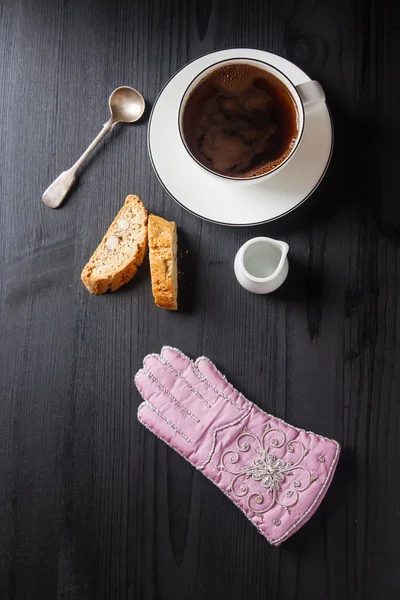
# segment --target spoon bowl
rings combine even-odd
[[[109,106],[113,121],[118,122],[132,123],[140,119],[144,112],[145,108],[145,102],[143,96],[136,90],[127,86],[123,86],[115,89],[111,94],[109,100]]]

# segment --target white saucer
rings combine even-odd
[[[301,143],[294,156],[282,170],[269,179],[248,185],[218,179],[207,173],[189,156],[182,143],[178,127],[178,112],[181,99],[190,82],[204,69],[219,61],[231,58],[252,58],[266,62],[281,70],[296,86],[311,79],[295,65],[281,57],[264,51],[249,49],[230,49],[205,55],[187,64],[172,77],[163,88],[155,102],[150,118],[148,132],[148,145],[151,162],[160,182],[171,197],[184,208],[199,217],[222,225],[239,226],[251,226],[274,220],[292,211],[305,201],[319,185],[329,165],[333,146],[333,132],[330,114],[326,104],[306,116],[305,127]]]

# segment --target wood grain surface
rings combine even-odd
[[[2,600],[224,600],[389,600],[400,596],[400,485],[399,481],[400,315],[399,187],[400,91],[398,63],[400,52],[400,16],[397,2],[370,0],[108,0],[0,0],[0,208],[1,212],[0,489],[0,596]],[[132,85],[142,91],[150,108],[165,81],[188,61],[204,53],[230,47],[255,47],[284,55],[324,85],[335,123],[335,149],[332,164],[322,185],[302,208],[278,222],[253,229],[229,229],[204,222],[185,212],[165,194],[152,170],[146,149],[146,122],[116,128],[86,165],[71,196],[61,209],[53,211],[42,205],[41,196],[48,184],[75,161],[107,119],[107,95],[120,84]],[[136,414],[139,398],[132,378],[146,353],[158,351],[165,342],[180,348],[192,357],[209,355],[245,395],[266,410],[296,425],[337,439],[344,447],[332,488],[314,518],[280,548],[271,548],[236,508],[212,484],[138,424]],[[80,281],[80,272],[128,193],[140,194],[149,209],[178,223],[182,256],[181,311],[175,315],[155,308],[146,266],[133,281],[113,295],[91,297]],[[236,285],[232,265],[236,250],[251,236],[264,234],[278,237],[290,243],[290,274],[285,286],[272,296],[253,296]]]

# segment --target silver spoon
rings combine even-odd
[[[93,141],[87,149],[72,167],[68,170],[61,173],[49,187],[45,191],[42,198],[44,203],[51,208],[57,208],[61,205],[70,189],[75,181],[75,176],[77,170],[92,151],[107,133],[111,131],[117,123],[121,122],[128,123],[132,123],[138,120],[143,115],[145,108],[145,102],[141,94],[136,90],[130,87],[124,86],[114,90],[110,96],[109,101],[109,105],[111,116],[109,120],[105,123],[102,130]]]

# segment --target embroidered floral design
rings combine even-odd
[[[263,515],[277,505],[281,506],[290,514],[292,508],[298,501],[301,493],[308,489],[317,478],[305,467],[301,463],[308,452],[303,443],[297,440],[287,442],[285,433],[277,427],[271,427],[268,422],[260,439],[245,427],[243,431],[236,439],[236,446],[239,451],[233,450],[227,450],[222,454],[219,469],[234,475],[226,491],[230,492],[237,497],[247,497],[247,506],[253,513],[263,519]],[[252,447],[251,442],[243,438],[252,438],[257,444],[251,464],[244,465],[238,470],[233,469],[228,465],[240,462],[240,453],[245,453],[250,451]],[[250,478],[257,482],[271,495],[271,500],[265,508],[261,507],[267,499],[261,492],[249,494],[249,487],[246,483]],[[272,451],[284,447],[286,452],[295,454],[298,449],[299,453],[295,461],[286,461],[280,458]],[[286,492],[282,492],[281,485],[296,475],[294,481],[289,483],[289,488]],[[276,434],[271,437],[272,431]]]
[[[245,466],[247,473],[246,477],[251,477],[256,481],[261,481],[261,485],[267,488],[268,492],[270,492],[274,489],[280,490],[279,484],[284,481],[285,477],[283,469],[286,467],[286,462],[281,459],[277,460],[274,454],[262,449],[260,459],[259,457],[253,458],[253,466]]]

